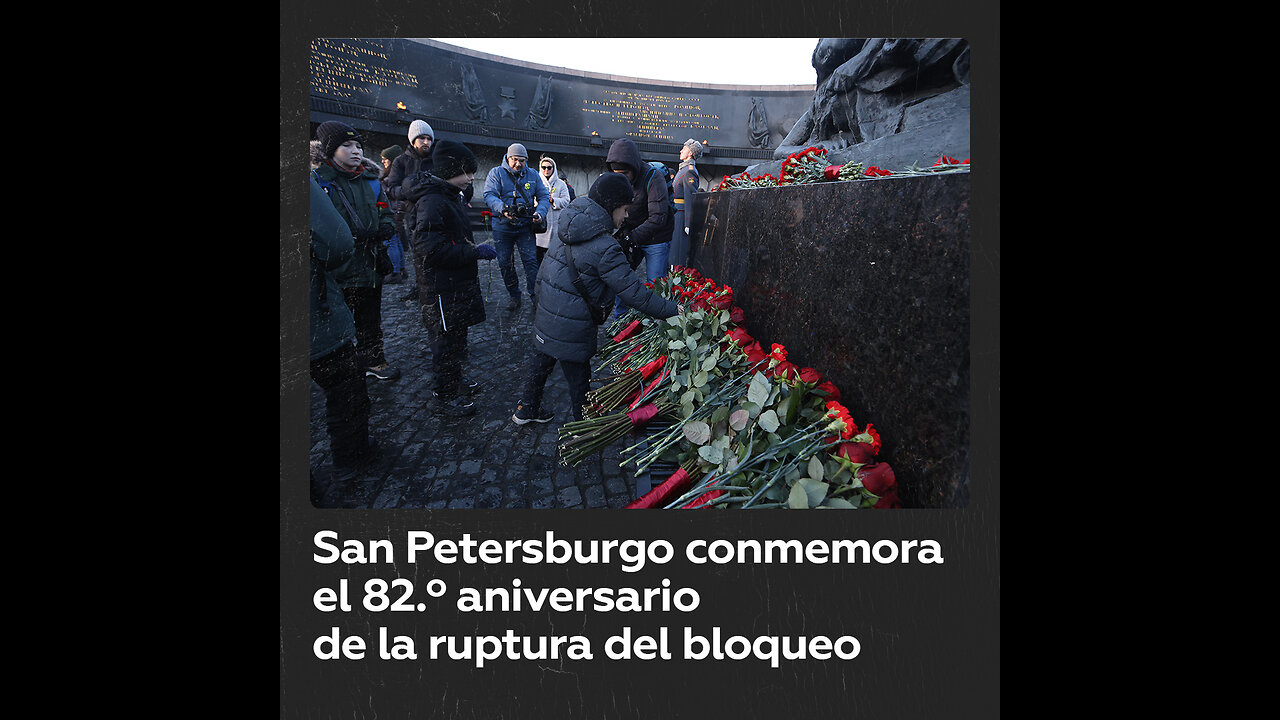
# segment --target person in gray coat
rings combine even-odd
[[[573,200],[560,215],[558,234],[552,239],[537,277],[538,303],[534,321],[533,346],[529,361],[527,383],[512,419],[518,425],[549,422],[555,415],[541,407],[544,385],[558,361],[569,387],[572,417],[580,421],[591,374],[589,361],[597,349],[598,325],[588,304],[594,305],[603,318],[617,297],[649,316],[663,319],[677,314],[680,306],[650,290],[631,268],[613,232],[625,222],[633,196],[632,184],[621,174],[605,173],[594,182],[587,195]],[[573,283],[566,248],[571,249],[573,264],[588,296],[584,298]]]

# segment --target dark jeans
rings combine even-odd
[[[428,327],[428,335],[432,343],[432,356],[434,378],[433,389],[442,399],[449,400],[457,396],[459,384],[462,376],[462,369],[468,358],[467,340],[468,336],[468,328],[464,326],[444,331],[434,327]]]
[[[493,224],[494,247],[498,255],[497,259],[507,291],[514,298],[520,297],[518,276],[513,261],[514,251],[518,249],[521,260],[526,275],[528,295],[534,297],[538,267],[535,236],[527,224],[519,227],[514,227],[505,221],[495,220]]]
[[[326,426],[331,442],[333,463],[338,466],[353,466],[361,460],[367,448],[370,402],[366,388],[364,367],[357,365],[355,348],[349,343],[341,348],[310,362],[310,372],[312,380],[323,389],[325,394]]]
[[[590,364],[586,363],[559,360],[533,349],[528,362],[528,376],[525,389],[520,404],[525,406],[529,411],[535,413],[540,409],[545,383],[554,369],[555,364],[559,361],[564,378],[568,383],[572,415],[575,420],[583,420],[582,407],[585,403],[585,397],[589,388],[590,372]]]
[[[381,326],[381,287],[355,287],[342,289],[345,300],[353,315],[356,335],[356,350],[358,361],[362,367],[373,367],[386,363],[383,345],[383,332]]]

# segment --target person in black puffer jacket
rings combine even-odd
[[[645,280],[650,281],[667,274],[670,243],[674,226],[674,216],[669,210],[665,176],[654,170],[642,159],[638,147],[631,138],[624,137],[614,141],[611,145],[606,158],[607,166],[612,172],[624,175],[632,184],[633,196],[627,219],[621,227],[619,235],[628,251],[631,268],[637,268],[642,260],[645,264]],[[619,317],[626,312],[623,299],[619,298],[615,308],[615,317]]]
[[[511,420],[520,425],[530,422],[548,423],[555,415],[541,408],[543,388],[557,360],[569,385],[572,417],[580,421],[590,378],[590,358],[596,353],[598,327],[587,304],[592,303],[606,312],[616,297],[651,317],[668,318],[678,313],[679,305],[653,292],[636,276],[612,232],[625,222],[633,194],[632,186],[621,174],[605,173],[592,184],[587,197],[578,197],[565,208],[559,219],[558,236],[552,239],[537,277],[538,302],[526,387]],[[589,297],[584,299],[572,282],[565,247],[572,247],[573,263]]]
[[[432,172],[419,174],[415,179],[424,191],[415,206],[415,225],[412,235],[412,248],[418,263],[422,317],[433,346],[434,393],[439,402],[438,410],[451,415],[469,415],[475,412],[474,403],[460,393],[475,390],[478,384],[462,378],[462,369],[467,359],[467,328],[486,320],[478,276],[478,259],[490,260],[498,256],[491,245],[475,245],[464,204],[463,189],[471,183],[478,166],[476,156],[461,143],[442,139],[434,146]]]

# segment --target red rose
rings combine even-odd
[[[730,310],[730,319],[734,324],[739,325],[743,324],[745,320],[744,314],[741,308],[735,305]]]
[[[733,330],[728,332],[727,335],[733,340],[737,342],[740,347],[745,348],[755,342],[753,338],[741,327],[737,327]]]
[[[823,380],[815,389],[824,392],[830,400],[839,401],[841,397],[841,395],[837,387],[829,381]]]
[[[868,491],[883,498],[890,490],[895,488],[896,481],[893,470],[886,462],[876,462],[863,465],[858,469],[856,475]]]
[[[783,360],[765,373],[769,376],[787,380],[793,379],[799,375],[799,369],[793,364],[788,361]]]
[[[731,290],[721,295],[715,296],[709,300],[709,304],[714,308],[718,310],[729,310],[733,305],[733,296]]]
[[[828,165],[823,172],[824,178],[828,180],[833,180],[837,179],[842,166],[838,165]]]
[[[896,486],[889,490],[887,494],[880,497],[873,506],[874,508],[883,509],[901,508],[902,507]]]
[[[754,365],[764,361],[769,357],[763,350],[761,346],[757,341],[753,341],[743,349],[749,362]]]
[[[873,462],[875,454],[869,444],[861,442],[845,442],[838,446],[836,454],[853,463],[865,464]]]
[[[820,373],[814,369],[809,367],[803,367],[799,373],[799,379],[805,383],[814,384],[818,383],[822,381],[822,377]]]

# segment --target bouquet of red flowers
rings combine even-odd
[[[624,465],[633,464],[637,474],[659,459],[676,463],[677,471],[628,507],[687,509],[710,507],[770,508],[812,508],[898,507],[896,481],[888,464],[874,460],[880,449],[879,433],[869,424],[861,431],[841,403],[839,390],[815,369],[793,365],[784,346],[774,343],[767,352],[745,329],[743,311],[733,304],[733,288],[719,285],[693,268],[674,266],[666,277],[651,284],[655,291],[681,304],[681,312],[663,321],[631,312],[606,328],[611,335],[599,351],[617,374],[589,394],[583,421],[565,424],[560,431],[561,458],[571,465],[652,421],[669,424],[619,452]],[[651,358],[635,366],[631,358]]]

